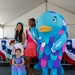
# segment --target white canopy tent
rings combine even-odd
[[[58,12],[62,14],[66,20],[68,25],[69,35],[71,37],[75,38],[75,33],[73,32],[75,27],[75,8],[74,10],[75,4],[75,0],[0,0],[0,22],[1,26],[3,29],[3,37],[12,38],[14,37],[14,30],[16,26],[16,23],[19,22],[19,21],[24,23],[24,30],[25,28],[24,32],[28,27],[27,22],[29,18],[34,17],[36,20],[40,15],[41,14],[45,11],[48,10],[52,10]]]

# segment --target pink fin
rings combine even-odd
[[[62,30],[60,30],[59,34],[58,32],[59,35],[63,34],[64,31]]]
[[[41,46],[40,48],[40,52],[43,52],[44,48],[44,47]]]
[[[65,43],[62,48],[62,52],[64,53],[66,47],[66,43]]]
[[[41,67],[44,68],[46,67],[47,62],[48,61],[42,58],[41,61]]]
[[[59,60],[62,60],[62,56],[58,56]]]

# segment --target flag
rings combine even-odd
[[[7,60],[5,59],[10,58],[11,52],[12,51],[10,43],[12,40],[13,39],[1,39],[0,42],[0,56],[4,59],[2,60]]]
[[[63,55],[66,61],[71,64],[74,65],[75,65],[75,39],[70,39],[67,41],[66,48],[66,49]]]

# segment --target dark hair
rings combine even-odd
[[[36,23],[35,22],[36,20],[33,18],[28,19],[34,22],[34,23],[33,27],[36,27]]]
[[[22,37],[23,29],[23,25],[20,21],[18,24],[17,22],[17,26],[20,24],[22,28],[20,32],[18,34],[18,30],[15,31],[15,41],[22,42]]]
[[[15,51],[15,52],[20,51],[21,53],[21,49],[19,48],[18,47]]]

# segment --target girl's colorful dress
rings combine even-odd
[[[26,69],[25,65],[20,66],[16,66],[12,65],[12,75],[26,75]],[[22,58],[24,57],[16,58],[15,56],[14,61],[16,64],[20,64],[22,62]]]
[[[26,34],[27,40],[27,44],[26,48],[24,52],[24,55],[28,57],[37,57],[37,53],[36,48],[37,46],[36,41],[32,36],[32,34],[29,29],[28,31],[27,29]]]

